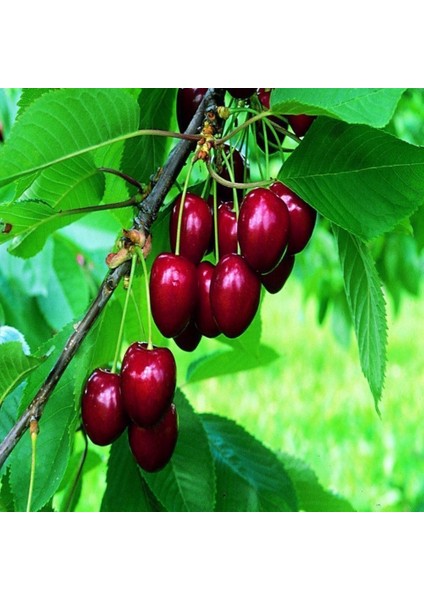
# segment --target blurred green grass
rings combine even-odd
[[[349,349],[344,349],[338,344],[329,326],[316,324],[316,303],[303,304],[299,282],[292,278],[280,294],[265,297],[262,311],[263,325],[262,340],[276,349],[282,356],[266,368],[187,385],[186,393],[198,411],[212,411],[233,418],[274,451],[287,452],[306,461],[316,472],[322,484],[344,496],[360,511],[414,510],[424,487],[424,430],[421,424],[424,414],[423,399],[424,379],[422,337],[420,333],[424,319],[424,305],[419,301],[405,298],[401,315],[395,320],[389,306],[389,337],[388,360],[385,388],[380,406],[381,418],[376,413],[372,396],[361,370],[353,331]]]
[[[292,276],[282,292],[274,296],[266,294],[262,309],[262,341],[276,349],[281,358],[266,367],[185,385],[183,390],[197,411],[212,412],[232,418],[268,447],[277,452],[287,452],[307,462],[314,469],[322,485],[348,499],[358,511],[406,511],[419,510],[424,497],[424,447],[423,406],[424,372],[421,326],[424,322],[424,304],[418,300],[405,297],[401,314],[395,319],[388,302],[389,328],[388,361],[385,388],[380,406],[381,418],[377,415],[372,396],[360,367],[355,338],[352,333],[350,346],[344,349],[336,340],[328,322],[321,326],[317,324],[315,302],[304,303],[300,283]],[[102,464],[86,475],[78,510],[98,510],[105,481],[105,466],[108,452],[101,450]],[[184,378],[187,365],[196,357],[220,345],[216,340],[203,340],[195,354],[185,354],[172,344],[179,370],[180,384]]]

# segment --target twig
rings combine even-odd
[[[127,261],[113,270],[109,271],[100,288],[96,297],[68,340],[56,363],[30,404],[6,436],[0,445],[0,469],[28,427],[32,419],[39,420],[48,400],[67,367],[109,300],[120,281],[129,271],[130,263]],[[184,165],[193,147],[193,141],[189,139],[182,139],[172,151],[155,184],[152,191],[144,201],[140,211],[134,221],[135,228],[148,232],[167,194]],[[192,135],[197,133],[203,122],[205,111],[210,109],[211,103],[215,107],[223,103],[223,90],[210,88],[204,97],[188,127],[185,134]]]

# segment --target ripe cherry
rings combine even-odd
[[[167,348],[154,347],[150,350],[146,343],[135,342],[128,347],[123,359],[121,371],[121,385],[122,399],[127,413],[133,422],[142,427],[148,427],[158,422],[169,407],[174,395],[176,384],[176,364],[172,352]]]
[[[226,254],[237,253],[237,218],[236,213],[232,208],[232,203],[222,203],[218,208],[217,216],[218,240],[219,256],[223,256]]]
[[[213,219],[211,209],[207,202],[197,195],[191,193],[187,193],[185,199],[182,216],[180,238],[180,255],[184,256],[197,265],[208,250],[210,240],[213,228]],[[181,203],[182,193],[176,200],[173,206],[170,223],[170,240],[172,252],[175,252],[179,214]]]
[[[303,114],[299,114],[297,115],[287,115],[287,119],[293,130],[295,134],[299,137],[303,137],[310,127],[312,123],[316,117]]]
[[[146,471],[153,472],[160,470],[168,463],[171,458],[175,448],[178,436],[178,417],[175,405],[172,404],[160,421],[150,428],[141,428],[132,423],[128,429],[129,444],[133,455],[139,466]]]
[[[150,278],[150,291],[152,315],[158,328],[163,335],[170,338],[179,335],[187,325],[193,313],[197,300],[197,283],[196,268],[194,264],[183,256],[167,252],[157,255],[152,266]]]
[[[203,98],[208,88],[180,88],[177,93],[177,105],[176,103],[177,120],[180,132],[184,132],[187,128]]]
[[[290,220],[290,229],[287,252],[289,254],[295,254],[302,251],[311,237],[315,224],[317,214],[315,210],[281,182],[278,181],[270,185],[270,189],[282,199],[288,207]]]
[[[103,369],[95,369],[88,379],[82,396],[81,409],[83,426],[88,436],[92,442],[98,445],[103,446],[110,444],[118,438],[127,426],[128,420],[123,404],[121,396],[120,379],[119,375]]]
[[[174,337],[174,341],[178,347],[187,352],[193,352],[197,347],[201,341],[202,335],[196,326],[194,319],[191,319],[188,324],[185,328],[178,336]]]
[[[272,294],[278,293],[284,286],[293,269],[295,260],[295,256],[286,254],[275,268],[267,274],[261,275],[261,282],[267,291]]]
[[[287,207],[273,191],[265,188],[256,188],[247,194],[240,209],[238,224],[238,236],[241,253],[252,268],[260,273],[267,273],[277,265],[284,253],[289,237],[289,215]]]
[[[198,331],[206,337],[211,338],[218,336],[220,332],[219,328],[213,316],[210,297],[210,288],[211,282],[215,269],[214,265],[208,261],[204,261],[198,265],[197,269],[198,285],[198,301],[195,313],[195,320]]]
[[[241,99],[245,100],[249,98],[255,93],[256,89],[257,88],[227,88],[228,91],[233,98],[237,99]]]
[[[229,338],[235,338],[242,334],[250,324],[254,317],[258,308],[260,297],[260,280],[241,255],[229,254],[222,257],[217,264],[210,284],[210,300],[214,318],[221,332]]]

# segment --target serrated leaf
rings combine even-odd
[[[351,312],[358,344],[360,360],[363,373],[367,379],[374,398],[377,411],[383,388],[386,364],[387,328],[385,303],[380,280],[375,265],[368,247],[356,237],[339,228],[334,227],[334,231],[337,242],[339,255],[343,273],[346,296]]]
[[[106,489],[102,501],[101,508],[101,512],[148,512],[154,509],[144,482],[139,469],[131,453],[126,432],[117,441],[112,444],[108,464],[107,472]]]
[[[47,295],[38,297],[38,303],[46,320],[54,330],[59,330],[71,321],[81,317],[88,305],[89,297],[89,291],[87,281],[81,267],[77,262],[76,252],[66,239],[54,238],[54,252],[53,265],[47,287]]]
[[[279,177],[285,184],[329,220],[364,240],[370,239],[391,230],[398,222],[412,214],[424,201],[424,148],[413,146],[389,134],[364,125],[351,125],[324,117],[316,120],[305,138],[283,165]]]
[[[6,342],[0,344],[0,405],[12,390],[16,388],[21,382],[25,380],[32,371],[39,366],[43,359],[29,355],[25,355],[21,342]]]
[[[323,115],[340,119],[349,123],[370,125],[374,127],[384,127],[390,120],[405,89],[389,88],[339,88],[335,89],[329,88],[280,88],[272,91],[271,98],[271,107],[274,111],[284,114],[296,114]]]
[[[294,511],[298,510],[296,495],[292,482],[282,464],[274,454],[236,423],[226,418],[210,414],[202,414],[201,419],[208,436],[215,462],[217,475],[217,496],[216,511]]]
[[[259,346],[257,357],[255,354],[242,352],[238,350],[224,351],[218,351],[200,358],[190,364],[187,371],[186,379],[188,383],[196,382],[201,380],[253,369],[262,366],[269,364],[279,357],[278,353],[272,348],[263,344]]]
[[[117,89],[92,89],[65,89],[55,90],[43,95],[32,102],[15,124],[7,143],[0,150],[0,186],[21,177],[26,176],[66,160],[80,156],[114,142],[121,141],[128,135],[138,130],[139,108],[133,97],[125,91]]]
[[[292,481],[297,495],[299,510],[307,512],[354,512],[355,510],[351,504],[345,499],[330,491],[323,488],[313,470],[304,462],[292,456],[282,453],[280,457],[286,470]]]
[[[73,393],[73,387],[74,373],[68,368],[49,399],[39,424],[40,429],[37,439],[35,476],[31,510],[38,511],[50,500],[60,484],[67,467],[70,454],[71,440],[71,434],[69,426],[75,415]],[[25,511],[27,502],[30,476],[31,454],[31,448],[30,433],[26,432],[14,450],[10,458],[11,480],[11,485],[15,501],[15,507],[17,511]]]
[[[126,141],[121,167],[124,172],[129,173],[140,182],[148,183],[151,176],[155,175],[157,171],[164,163],[166,151],[169,147],[169,141],[166,137],[148,136],[143,136],[136,139]],[[139,129],[155,129],[168,130],[170,125],[175,105],[176,90],[171,88],[147,88],[142,90],[138,98],[138,102],[140,109],[140,116]]]
[[[213,510],[215,502],[215,473],[213,461],[206,434],[201,421],[181,391],[177,389],[174,401],[177,408],[179,419],[179,434],[177,444],[171,460],[164,469],[156,473],[141,472],[149,487],[168,512],[193,511],[205,512]]]

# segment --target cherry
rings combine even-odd
[[[252,268],[260,273],[265,273],[273,269],[279,262],[287,245],[289,237],[289,213],[285,204],[274,192],[265,188],[256,188],[247,194],[240,209],[238,225],[238,236],[241,253]]]
[[[170,338],[179,335],[187,325],[193,313],[197,299],[197,283],[196,268],[194,264],[183,256],[167,252],[158,255],[153,263],[150,278],[150,291],[152,315],[158,328],[163,335]]]
[[[219,256],[223,256],[226,254],[237,253],[237,217],[235,212],[232,208],[232,203],[222,203],[218,208],[217,215],[218,237]]]
[[[304,248],[310,239],[315,225],[317,212],[312,207],[305,202],[291,190],[281,182],[278,181],[271,184],[270,189],[282,199],[288,207],[290,220],[290,231],[289,235],[287,253],[294,254],[301,252]]]
[[[180,255],[184,256],[197,265],[208,250],[210,240],[213,228],[213,221],[212,212],[208,203],[199,196],[191,193],[187,193],[184,204],[181,226],[180,241]],[[173,206],[170,223],[170,239],[172,252],[175,252],[179,214],[181,203],[182,193],[177,198]]]
[[[185,329],[177,336],[173,338],[178,347],[187,352],[191,352],[195,350],[201,341],[202,335],[196,326],[194,319],[191,319]]]
[[[225,154],[233,168],[234,181],[238,183],[243,182],[245,169],[244,168],[244,159],[238,150],[234,148],[231,149],[228,145],[224,145],[223,151],[224,149]],[[221,202],[226,201],[233,201],[233,193],[232,188],[221,184],[217,183],[217,193]],[[223,160],[222,167],[218,173],[221,177],[231,183],[231,178],[228,170]],[[242,190],[237,190],[237,195],[241,198]]]
[[[82,396],[81,407],[83,425],[86,432],[91,441],[100,446],[109,445],[118,438],[127,426],[128,419],[123,406],[123,401],[121,397],[120,382],[120,376],[104,369],[95,369],[88,379]]]
[[[210,300],[214,318],[221,332],[230,338],[234,338],[242,334],[247,328],[253,319],[258,308],[260,297],[260,281],[258,277],[243,258],[236,254],[227,254],[218,261],[210,285]]]
[[[198,301],[195,314],[195,320],[198,331],[206,337],[211,338],[215,337],[221,333],[213,316],[210,297],[210,288],[211,282],[215,269],[214,265],[208,261],[204,261],[197,266],[198,288]]]
[[[256,89],[257,88],[227,88],[228,91],[233,98],[237,99],[241,99],[245,100],[249,98],[255,93]]]
[[[153,472],[160,470],[168,463],[174,451],[178,436],[178,417],[175,405],[172,404],[160,421],[150,428],[142,428],[132,423],[128,429],[129,444],[134,457],[140,467],[146,471]]]
[[[180,88],[177,93],[177,105],[176,103],[177,120],[180,132],[184,132],[187,128],[203,98],[208,88]]]
[[[261,276],[261,282],[265,288],[269,293],[274,294],[278,292],[282,289],[291,273],[293,269],[295,258],[293,255],[286,254],[277,266],[270,272]]]
[[[176,384],[176,364],[172,352],[167,348],[154,347],[150,350],[146,343],[135,342],[129,346],[124,356],[121,371],[121,389],[123,402],[128,415],[134,423],[141,427],[148,427],[158,422],[170,405],[174,395]]]
[[[316,117],[303,114],[299,114],[297,115],[287,115],[288,121],[292,128],[295,134],[299,137],[303,137],[308,130],[312,123]]]

